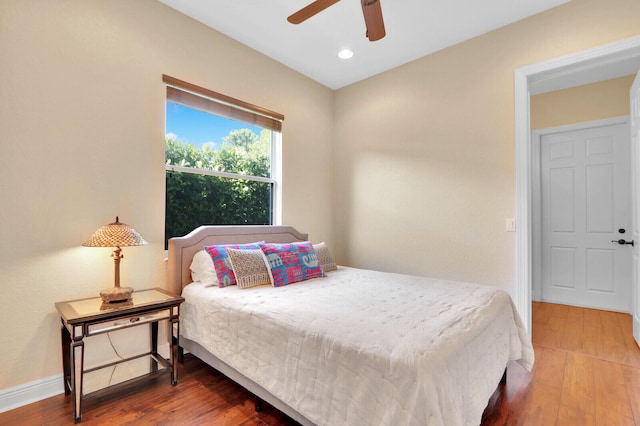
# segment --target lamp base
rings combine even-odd
[[[131,300],[131,296],[134,290],[130,287],[114,287],[105,289],[100,292],[100,295],[104,303],[116,303]]]

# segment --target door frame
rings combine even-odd
[[[576,76],[590,70],[607,65],[614,67],[618,64],[640,56],[640,35],[624,40],[565,56],[519,68],[514,71],[515,131],[515,176],[516,239],[515,244],[516,270],[514,294],[515,298],[514,302],[530,335],[531,333],[531,311],[533,274],[533,245],[532,232],[533,184],[532,143],[530,123],[530,97],[532,85],[549,80],[571,79],[572,75]],[[595,78],[578,83],[585,84],[603,80]]]
[[[541,198],[542,194],[541,181],[541,141],[544,136],[552,134],[592,129],[611,126],[622,125],[629,126],[630,120],[630,116],[623,116],[605,119],[578,123],[534,130],[531,137],[531,150],[532,180],[531,184],[532,198],[531,212],[532,234],[532,289],[531,296],[532,300],[541,300],[542,284],[542,225]]]

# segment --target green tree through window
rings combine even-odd
[[[272,192],[273,183],[233,177],[227,177],[203,173],[203,171],[215,171],[270,178],[270,131],[263,130],[260,137],[247,128],[231,132],[224,140],[220,150],[212,151],[206,146],[198,149],[192,144],[173,138],[165,138],[166,167],[166,205],[165,238],[184,235],[198,226],[205,224],[229,225],[234,224],[272,224]],[[194,168],[193,172],[187,172],[182,168]]]

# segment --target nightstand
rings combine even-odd
[[[122,384],[166,371],[170,372],[171,385],[177,385],[177,358],[179,327],[179,308],[184,299],[158,288],[134,292],[131,301],[104,305],[100,297],[62,302],[54,304],[61,317],[62,327],[61,334],[64,388],[66,395],[72,394],[74,409],[74,422],[81,421],[83,397],[117,384]],[[88,369],[84,368],[84,338],[127,328],[136,327],[150,323],[150,351],[139,355],[120,359],[114,362]],[[170,345],[170,358],[166,359],[158,354],[158,323],[163,320],[167,320]],[[115,369],[120,364],[124,365],[130,377],[113,379]],[[105,385],[105,375],[109,379]]]

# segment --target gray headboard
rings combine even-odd
[[[194,254],[207,245],[252,243],[258,241],[281,243],[304,241],[308,240],[308,235],[299,232],[290,226],[252,225],[248,226],[200,226],[185,236],[172,238],[168,242],[168,290],[176,294],[181,294],[183,287],[191,282],[191,273],[189,268]]]

